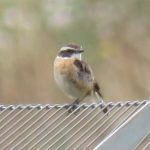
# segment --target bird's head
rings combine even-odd
[[[84,51],[84,49],[82,48],[83,47],[76,44],[70,44],[66,46],[63,46],[58,53],[58,57],[65,58],[76,58],[81,59],[81,55]]]

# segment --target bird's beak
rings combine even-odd
[[[84,49],[80,49],[79,52],[79,53],[83,53],[84,51]]]

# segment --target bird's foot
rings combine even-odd
[[[71,104],[69,109],[68,112],[69,113],[71,113],[76,110],[74,109],[77,109],[79,104],[79,99],[76,100]],[[77,113],[76,111],[75,113]],[[78,109],[78,111],[79,111],[79,110]]]
[[[102,110],[104,114],[108,112],[108,107],[103,105],[100,105],[100,107]]]

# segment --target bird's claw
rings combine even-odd
[[[75,111],[76,114],[78,112],[74,110],[76,109],[77,109],[79,105],[79,99],[78,99],[76,100],[71,104],[69,109],[68,112],[69,113],[73,113],[71,112]]]

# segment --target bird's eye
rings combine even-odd
[[[69,53],[73,53],[74,51],[70,49],[68,49],[67,52]]]

